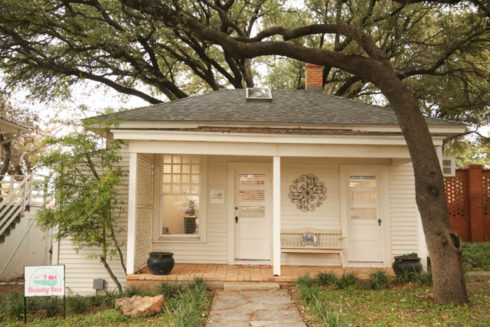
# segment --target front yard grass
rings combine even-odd
[[[106,327],[115,326],[151,326],[186,327],[199,327],[205,325],[212,299],[211,295],[207,291],[206,286],[201,280],[197,280],[187,287],[181,284],[163,283],[159,291],[150,293],[137,290],[128,290],[124,295],[111,294],[100,297],[67,297],[67,315],[64,321],[62,317],[62,306],[35,310],[31,309],[28,314],[28,326],[48,327],[53,326],[102,326]],[[126,318],[120,311],[113,309],[116,297],[138,295],[155,295],[164,293],[165,299],[161,313],[151,317],[144,317]],[[21,292],[10,292],[0,296],[0,326],[23,326],[23,296]],[[43,298],[42,305],[54,298]],[[59,305],[62,299],[57,299]]]
[[[306,317],[313,326],[434,326],[488,326],[490,321],[490,277],[470,277],[466,279],[471,303],[463,306],[443,305],[436,304],[433,300],[431,287],[422,285],[418,282],[399,285],[391,285],[383,289],[374,289],[351,287],[340,289],[334,285],[330,286],[319,286],[317,279],[303,277],[297,284],[295,289],[297,298]]]

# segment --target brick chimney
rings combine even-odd
[[[323,90],[323,66],[321,66],[309,63],[305,63],[305,88],[307,91],[322,92]]]

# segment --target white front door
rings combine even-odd
[[[346,187],[347,217],[347,258],[349,262],[371,263],[383,262],[383,220],[381,214],[381,194],[380,171],[375,169],[348,169],[346,175],[347,183]]]
[[[252,163],[251,168],[240,168],[235,171],[234,222],[235,228],[235,260],[252,260],[267,261],[271,259],[271,249],[272,245],[271,238],[271,222],[272,218],[271,213],[271,176],[270,169],[264,168],[256,168]]]

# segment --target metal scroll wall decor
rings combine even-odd
[[[290,192],[289,197],[293,203],[295,203],[297,208],[304,212],[310,211],[314,211],[316,207],[319,207],[326,198],[326,192],[327,190],[323,182],[319,181],[318,177],[311,174],[305,174],[297,178],[289,188]]]

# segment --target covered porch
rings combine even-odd
[[[307,273],[332,272],[339,274],[345,271],[353,271],[366,278],[373,270],[383,269],[389,272],[393,255],[416,251],[419,245],[417,212],[413,198],[413,188],[409,155],[401,136],[385,137],[367,136],[361,139],[350,136],[317,136],[312,139],[303,135],[272,135],[261,143],[254,135],[227,135],[205,134],[181,136],[172,133],[148,131],[144,138],[130,131],[114,131],[115,138],[128,140],[129,159],[127,259],[128,285],[140,281],[189,280],[199,276],[207,281],[265,281],[290,282]],[[291,197],[291,186],[300,177],[310,175],[317,177],[319,183],[325,183],[326,197],[323,203],[311,211],[303,211]],[[192,191],[195,186],[197,191],[191,195],[197,211],[189,214],[181,204],[178,214],[182,231],[174,233],[165,213],[165,196]],[[146,259],[151,251],[173,252],[177,264],[169,276],[152,276],[146,269]],[[293,231],[304,249],[286,248],[283,243],[283,234]],[[338,239],[337,245],[326,245],[319,249],[323,235],[331,234]],[[264,228],[258,228],[251,224],[245,227],[241,224],[260,217]],[[186,228],[186,216],[195,216],[189,232]],[[352,223],[350,209],[356,209],[360,216]],[[176,165],[178,180],[168,174],[165,180],[166,169],[174,174]],[[349,194],[358,191],[355,206]],[[392,238],[392,230],[402,235],[397,239]],[[254,241],[254,234],[261,235],[260,241]],[[190,174],[184,185],[184,171]],[[199,173],[199,182],[193,182],[193,177]],[[179,192],[173,191],[174,183],[179,188]],[[396,183],[391,183],[390,178],[397,178]],[[390,195],[391,188],[398,191]]]

